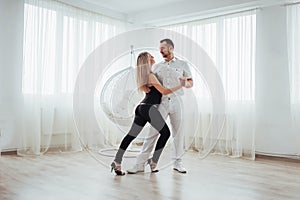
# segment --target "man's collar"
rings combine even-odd
[[[175,57],[175,55],[172,60],[168,61],[169,62],[174,61],[178,58]],[[163,63],[167,63],[168,62],[166,60],[163,60]]]

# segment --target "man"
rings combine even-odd
[[[173,144],[172,153],[172,158],[174,162],[174,166],[173,169],[181,173],[185,173],[187,172],[183,165],[182,161],[182,157],[184,153],[184,132],[182,129],[182,119],[181,101],[180,96],[183,95],[183,90],[181,89],[177,91],[168,95],[164,95],[158,109],[165,120],[169,116],[172,129]],[[168,39],[164,39],[160,41],[160,52],[164,59],[164,61],[160,62],[154,67],[153,71],[157,77],[164,87],[169,88],[176,86],[178,83],[179,78],[184,77],[186,78],[186,83],[185,87],[190,89],[193,85],[193,82],[190,70],[188,64],[184,61],[174,57],[174,52],[173,54],[174,46],[172,40]],[[155,144],[159,136],[158,131],[151,127],[148,136],[145,140],[141,151],[137,157],[136,163],[132,169],[127,170],[127,172],[133,174],[139,172],[143,172],[145,163],[149,158]]]

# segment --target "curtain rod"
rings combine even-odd
[[[215,18],[228,16],[237,14],[249,12],[258,10],[261,8],[255,7],[257,8],[245,9],[246,10],[232,12],[218,15],[215,15],[211,17],[208,17],[200,19],[201,20],[205,20]]]
[[[258,10],[261,8],[256,7],[254,8],[252,8],[239,11],[231,12],[223,14],[219,14],[218,16],[218,14],[208,17],[201,18],[201,17],[198,19],[184,21],[176,23],[169,24],[165,25],[158,26],[158,27],[169,26],[177,25],[185,23],[191,23],[199,21],[203,21],[216,18],[221,17],[223,17],[237,14],[242,13],[244,13]]]
[[[241,13],[253,11],[260,10],[264,8],[264,6],[256,6],[256,7],[243,10],[239,11],[228,12],[228,13],[218,15],[218,14],[208,17],[201,18],[201,17],[198,19],[184,21],[176,23],[166,24],[158,26],[159,27],[169,26],[182,24],[185,23],[190,23],[199,21],[203,21],[220,17],[223,17],[232,15]],[[300,4],[300,1],[296,2],[293,2],[280,5],[282,6],[289,6],[296,5]],[[281,6],[278,4],[276,4],[272,6]]]
[[[116,20],[128,23],[126,20],[122,20],[116,17],[114,17],[102,14],[92,10],[85,8],[80,7],[75,5],[69,4],[71,3],[64,2],[60,0],[51,0],[61,4],[72,7],[79,10],[92,13],[103,17],[106,17]]]
[[[299,2],[294,2],[283,4],[283,6],[289,6],[296,5],[300,4],[300,0]]]

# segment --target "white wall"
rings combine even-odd
[[[22,102],[21,87],[22,89],[22,62],[23,40],[23,10],[24,4],[23,0],[0,0],[0,65],[0,129],[1,133],[0,140],[0,147],[7,149],[18,147],[18,141],[17,128],[19,127],[17,123],[21,112],[19,108]]]
[[[264,8],[257,13],[257,38],[256,61],[256,94],[257,116],[256,143],[256,150],[262,152],[269,152],[283,154],[292,154],[299,153],[300,140],[298,142],[295,133],[292,133],[291,126],[291,121],[289,89],[289,79],[287,47],[286,18],[286,8],[283,6],[274,6],[276,7]]]

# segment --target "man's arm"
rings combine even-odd
[[[186,79],[186,83],[185,87],[187,88],[191,88],[193,85],[193,81],[191,72],[189,66],[187,62],[184,62],[184,68],[183,66],[184,71],[183,75],[188,79]]]

